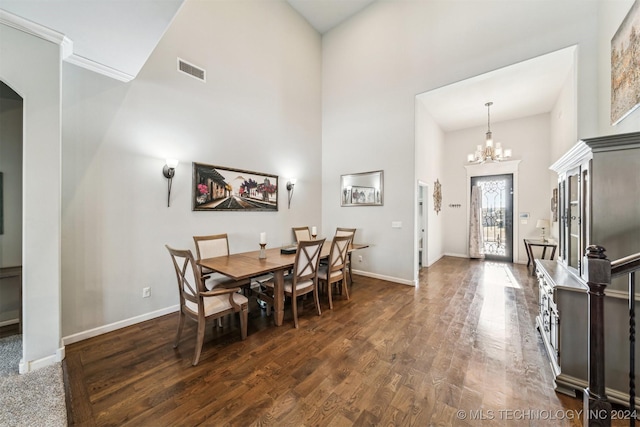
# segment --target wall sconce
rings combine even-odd
[[[286,187],[288,194],[288,207],[290,210],[290,205],[293,193],[295,182],[296,184],[296,178],[290,178],[287,183],[286,186]]]
[[[167,206],[170,207],[170,196],[172,184],[172,180],[175,174],[175,169],[178,164],[178,159],[167,159],[164,167],[163,168],[163,174],[168,180],[168,193]]]

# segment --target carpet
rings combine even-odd
[[[19,374],[18,367],[22,352],[22,335],[16,335],[0,339],[0,426],[67,426],[67,421],[64,388],[61,363],[57,363],[25,374]]]

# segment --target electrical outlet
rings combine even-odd
[[[360,255],[358,257],[358,262],[363,262],[363,257],[364,256]]]
[[[150,287],[144,287],[143,290],[142,294],[143,298],[149,298],[150,296]]]

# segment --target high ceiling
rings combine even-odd
[[[127,81],[136,76],[160,40],[182,4],[184,0],[128,0],[123,1],[101,0],[0,0],[0,8],[27,21],[18,23],[40,34],[43,28],[31,28],[29,24],[34,23],[65,36],[73,45],[71,56],[68,61],[100,70],[112,77]],[[14,19],[9,25],[17,24]]]
[[[570,47],[455,83],[418,95],[418,99],[423,102],[430,114],[443,131],[447,132],[479,126],[487,124],[487,102],[493,102],[491,109],[491,123],[535,115],[550,112],[556,103],[561,90],[574,70],[574,66],[576,47]]]
[[[323,34],[347,19],[356,14],[376,0],[287,0],[287,2],[311,24],[319,33]]]
[[[17,15],[20,25],[34,23],[58,33],[71,41],[73,48],[68,61],[124,81],[132,80],[138,73],[169,26],[185,0],[0,0],[0,22],[6,23]],[[573,65],[575,50],[571,48],[434,90],[419,96],[442,129],[448,131],[486,124],[486,101],[494,102],[491,111],[492,122],[512,119],[550,111]],[[285,0],[297,11],[321,34],[323,34],[371,5],[376,0]]]

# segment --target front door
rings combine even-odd
[[[482,190],[482,232],[484,240],[484,247],[485,259],[512,262],[513,258],[513,174],[471,177],[471,186],[479,185]]]

